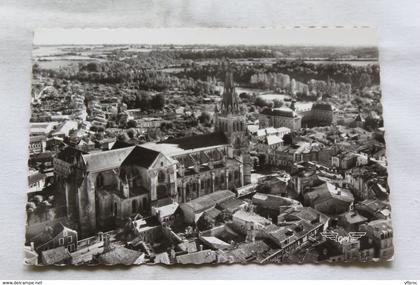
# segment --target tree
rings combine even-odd
[[[137,132],[133,129],[131,127],[127,132],[128,137],[131,139],[133,139],[135,137],[136,133]]]
[[[151,105],[152,99],[149,93],[145,91],[140,91],[136,96],[135,102],[135,106],[136,108],[140,108],[143,110],[147,110],[151,108]]]
[[[202,124],[207,126],[211,124],[211,120],[212,120],[210,113],[206,112],[208,111],[203,111],[198,118],[199,122]]]
[[[289,134],[285,134],[282,139],[283,139],[284,145],[292,145],[293,143],[293,138],[292,134],[288,133]]]
[[[264,107],[267,106],[267,102],[261,97],[257,97],[255,101],[255,105],[260,107]]]
[[[129,137],[127,133],[122,133],[117,136],[117,141],[122,142],[128,142],[130,138]]]
[[[137,122],[134,120],[129,120],[127,123],[127,128],[136,128],[137,126]]]
[[[162,109],[165,105],[165,99],[163,95],[164,94],[158,94],[153,97],[151,103],[151,107],[154,109],[158,109],[156,110]]]
[[[197,223],[197,228],[201,231],[207,230],[211,229],[214,225],[212,221],[211,221],[209,217],[205,212],[200,218]]]
[[[274,99],[273,102],[275,108],[279,108],[283,106],[284,104],[284,102],[283,101],[278,99]]]
[[[98,72],[99,70],[99,68],[97,64],[98,63],[92,62],[88,63],[86,66],[86,70],[89,72]]]
[[[243,92],[239,94],[239,97],[242,99],[249,100],[252,96],[249,94],[245,92]]]

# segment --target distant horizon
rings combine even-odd
[[[132,29],[128,28],[120,29],[39,29],[34,32],[33,46],[88,45],[163,45],[192,46],[196,45],[207,46],[282,46],[319,47],[350,48],[377,48],[379,40],[376,33],[376,29],[368,27],[321,27],[317,28],[309,27],[287,27],[285,28],[245,28],[241,29],[235,28],[150,28]]]

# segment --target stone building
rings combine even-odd
[[[259,120],[260,128],[274,127],[275,128],[286,127],[294,131],[300,129],[301,125],[302,117],[295,112],[295,111],[290,108],[284,106],[279,108],[264,108],[259,115]]]
[[[149,143],[106,151],[87,153],[69,147],[57,155],[54,161],[54,167],[60,191],[64,197],[68,218],[78,224],[78,230],[82,236],[94,233],[99,229],[106,229],[120,224],[137,214],[166,213],[168,209],[177,209],[178,204],[185,203],[220,190],[234,190],[250,183],[251,170],[249,148],[249,140],[246,130],[246,119],[240,108],[238,95],[235,91],[232,73],[227,71],[221,107],[216,113],[215,132],[202,135],[172,139],[156,143]]]
[[[334,118],[333,110],[331,104],[324,102],[318,102],[313,104],[310,112],[306,112],[302,119],[302,127],[310,127],[308,128],[323,126],[329,126],[333,124]]]

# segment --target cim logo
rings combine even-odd
[[[347,236],[340,236],[337,232],[331,231],[327,232],[325,232],[321,233],[322,236],[328,239],[332,240],[341,244],[347,243],[354,242],[358,241],[360,238],[366,235],[366,232],[349,232]]]

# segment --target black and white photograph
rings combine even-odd
[[[81,36],[72,30],[41,30],[34,35],[32,77],[30,96],[28,183],[26,208],[25,263],[32,265],[105,265],[176,264],[369,262],[392,260],[394,253],[385,141],[381,99],[380,71],[375,28],[336,29],[315,28],[259,32],[257,37],[247,30],[209,29],[194,34],[194,30],[180,31],[175,41],[173,33],[160,29],[90,30]]]

